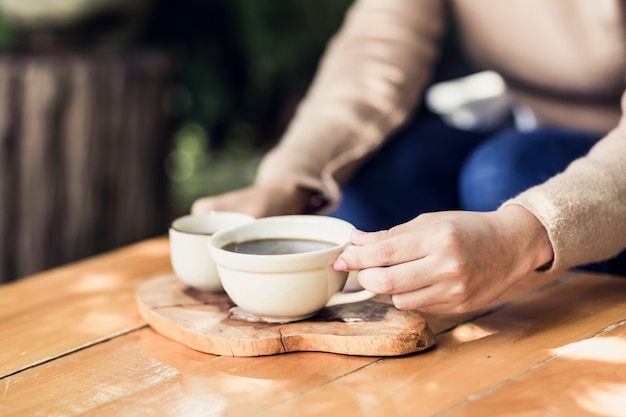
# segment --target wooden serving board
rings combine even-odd
[[[392,306],[389,296],[377,296],[373,300],[322,309],[316,316],[303,321],[283,324],[274,324],[234,319],[231,310],[235,305],[225,293],[210,293],[196,290],[183,283],[174,275],[163,275],[152,278],[136,288],[136,298],[139,312],[156,332],[198,351],[225,356],[259,356],[298,351],[316,351],[365,356],[388,356],[403,355],[427,349],[435,344],[435,337],[424,318],[416,312],[401,311]]]

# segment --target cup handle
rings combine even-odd
[[[370,299],[374,297],[379,294],[366,290],[361,290],[354,292],[344,292],[340,291],[332,295],[328,302],[325,305],[325,307],[329,307],[337,305],[353,303],[363,301]],[[349,274],[351,275],[357,273],[357,271],[350,271]],[[353,246],[350,242],[347,247]]]
[[[326,304],[325,307],[329,307],[342,304],[346,304],[358,302],[367,300],[372,298],[378,294],[372,292],[368,290],[360,290],[362,291],[348,293],[340,292],[333,294],[330,299]]]

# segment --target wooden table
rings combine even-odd
[[[225,357],[196,352],[153,331],[138,315],[134,297],[135,285],[157,274],[170,273],[167,240],[160,237],[0,287],[0,416],[260,416],[513,416],[625,416],[626,408],[626,278],[573,272],[560,276],[537,275],[502,298],[500,306],[465,316],[426,316],[437,337],[437,347],[408,356],[383,358],[307,352],[258,357]]]

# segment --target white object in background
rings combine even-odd
[[[495,128],[502,124],[512,115],[516,123],[520,122],[524,129],[532,128],[533,124],[530,110],[514,108],[507,93],[506,84],[500,75],[493,71],[483,71],[453,80],[433,84],[426,92],[426,104],[431,111],[439,115],[452,126],[464,130],[487,130]]]

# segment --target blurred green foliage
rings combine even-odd
[[[86,21],[65,23],[66,27],[45,27],[46,31],[56,31],[65,51],[69,48],[85,49],[85,39],[92,43],[93,51],[100,53],[127,53],[136,49],[155,48],[169,53],[176,65],[170,93],[164,102],[179,127],[171,141],[171,151],[163,165],[169,177],[168,192],[174,214],[188,211],[193,200],[201,196],[211,195],[249,184],[252,180],[261,155],[278,140],[310,82],[328,40],[339,26],[351,0],[151,0],[149,11],[136,12],[135,23],[126,2],[115,0],[105,14],[92,16]],[[0,47],[5,50],[31,47],[28,35],[38,31],[37,27],[20,28],[22,32],[17,31],[0,15]],[[107,37],[106,31],[114,32],[121,27],[128,28],[125,36]],[[49,48],[50,34],[46,32],[44,47]],[[111,45],[110,39],[116,39],[123,44]]]
[[[157,3],[152,17],[147,26],[145,41],[162,45],[173,51],[180,66],[180,77],[184,90],[178,93],[183,100],[185,117],[200,122],[211,134],[211,147],[219,147],[225,142],[245,136],[255,145],[265,145],[280,133],[291,114],[294,105],[308,84],[327,41],[336,30],[350,1],[346,0],[212,0],[185,0],[176,2],[161,1]]]
[[[176,2],[159,2],[148,24],[144,41],[171,50],[178,65],[178,83],[174,86],[170,103],[181,118],[181,127],[173,141],[173,148],[166,162],[170,183],[170,197],[176,212],[185,212],[195,198],[219,193],[246,185],[252,181],[260,157],[279,138],[311,80],[328,40],[338,28],[351,0],[230,0],[212,1],[187,0]]]
[[[5,50],[11,47],[15,42],[15,33],[11,23],[4,15],[0,14],[0,48]]]

